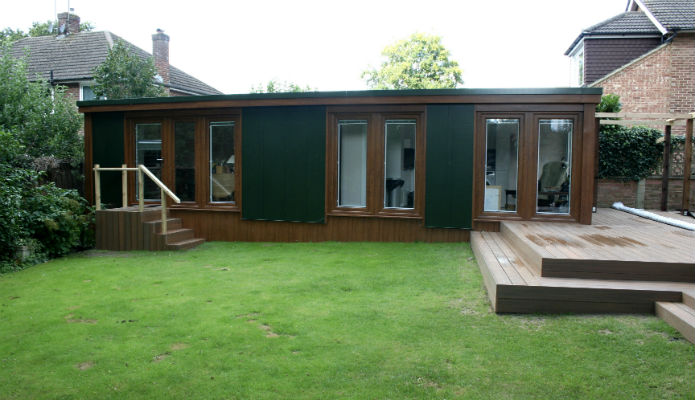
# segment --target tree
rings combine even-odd
[[[364,71],[361,76],[371,89],[417,89],[454,88],[464,82],[461,77],[462,73],[456,61],[449,59],[450,53],[441,43],[441,38],[437,36],[415,33],[409,39],[400,41],[384,49],[382,55],[388,59],[382,63],[380,70],[373,69]]]
[[[144,58],[137,56],[128,45],[119,40],[112,47],[103,63],[93,70],[96,83],[93,89],[95,95],[109,99],[116,99],[146,97],[155,97],[166,96],[166,91],[156,80],[157,72],[152,57]]]
[[[294,92],[305,92],[316,91],[316,89],[309,86],[302,87],[297,84],[290,82],[284,81],[270,80],[265,85],[262,83],[257,86],[251,87],[251,93],[271,93]]]
[[[10,49],[11,43],[1,43],[0,48],[0,110],[0,129],[11,133],[25,149],[26,154],[34,160],[50,158],[60,161],[80,162],[83,157],[81,139],[78,134],[82,121],[74,105],[74,100],[65,95],[65,90],[62,86],[53,87],[46,81],[31,82],[27,76],[25,58],[13,58]]]
[[[33,37],[59,35],[58,28],[59,30],[58,23],[54,21],[47,21],[43,23],[37,22],[33,22],[31,27],[27,33],[26,33],[19,29],[15,30],[9,27],[6,28],[0,31],[0,41],[7,40],[12,41],[27,37]],[[85,32],[92,31],[95,27],[89,22],[80,23],[80,31]]]

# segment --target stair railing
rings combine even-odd
[[[137,171],[137,178],[139,198],[139,212],[144,211],[144,174],[148,177],[160,188],[161,198],[161,225],[163,234],[167,234],[167,200],[166,196],[170,197],[177,204],[182,201],[165,185],[146,167],[141,164],[136,167],[128,167],[124,164],[120,167],[101,167],[96,163],[93,168],[95,176],[95,206],[96,210],[101,210],[101,194],[100,171],[122,171],[122,207],[125,208],[128,206],[127,172],[132,171]]]

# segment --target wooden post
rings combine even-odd
[[[668,201],[668,190],[670,171],[671,142],[671,125],[666,125],[665,129],[664,140],[664,148],[662,170],[663,170],[662,175],[661,202],[661,211],[667,211]]]
[[[122,174],[122,208],[126,208],[128,204],[127,199],[127,169],[126,171],[127,166],[126,164],[122,164],[122,169],[123,167]]]
[[[594,156],[594,180],[593,193],[592,208],[592,212],[597,212],[598,196],[599,169],[599,163],[600,127],[601,127],[599,118],[595,118],[595,133]]]
[[[692,157],[693,139],[693,122],[694,118],[690,118],[686,122],[686,124],[684,158],[683,181],[682,204],[681,211],[682,215],[686,215],[689,209],[690,197],[690,181]]]
[[[143,172],[139,165],[138,167],[137,176],[138,177],[139,203],[139,211],[142,212],[144,211],[144,185]]]
[[[95,164],[94,169],[94,175],[95,179],[94,183],[95,193],[95,206],[96,210],[101,210],[101,204],[100,181],[100,172],[99,170],[100,166],[99,164]]]
[[[167,198],[166,200],[166,195],[163,189],[160,189],[161,197],[161,203],[162,225],[162,234],[166,234],[167,232],[167,225],[166,208]]]

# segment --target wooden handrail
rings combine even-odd
[[[167,234],[167,219],[166,215],[167,201],[166,196],[169,196],[176,204],[182,201],[145,166],[141,164],[134,168],[128,168],[125,164],[120,167],[108,167],[102,168],[99,164],[95,164],[93,169],[95,176],[95,206],[96,210],[101,210],[101,196],[100,171],[122,171],[122,206],[127,208],[127,171],[137,171],[137,175],[139,194],[139,211],[144,211],[144,180],[143,175],[149,177],[160,189],[162,216],[162,233]]]

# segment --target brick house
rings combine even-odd
[[[574,86],[601,87],[604,94],[616,94],[620,96],[623,111],[641,113],[687,113],[695,111],[695,0],[630,0],[624,12],[584,30],[574,41],[565,53],[571,60],[573,81]],[[610,206],[613,201],[622,201],[628,205],[649,208],[659,208],[661,192],[661,179],[648,179],[640,183],[600,180],[597,193],[599,207]],[[668,208],[680,208],[682,178],[676,178],[682,171],[683,158],[674,157],[671,170],[672,176],[669,185]],[[684,133],[684,126],[673,126],[673,133],[680,136]],[[691,184],[691,199],[695,199],[695,185]]]
[[[574,41],[565,53],[572,61],[573,74],[576,86],[602,87],[605,93],[620,94],[624,112],[680,113],[695,111],[695,0],[631,0],[623,13],[585,29]]]
[[[29,76],[47,80],[52,84],[66,86],[68,92],[77,100],[91,100],[95,98],[91,89],[94,84],[93,70],[104,61],[109,51],[118,40],[122,40],[141,58],[154,57],[159,79],[171,96],[208,95],[222,94],[220,91],[196,78],[169,64],[169,36],[159,29],[152,35],[153,45],[153,55],[141,49],[109,31],[79,32],[80,17],[66,12],[57,15],[60,34],[56,36],[31,37],[18,40],[13,45],[13,54],[18,57],[23,56],[28,50],[27,71]]]

